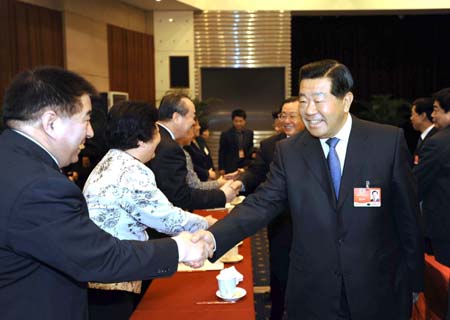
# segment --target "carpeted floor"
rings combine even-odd
[[[251,241],[252,247],[253,276],[254,282],[254,295],[256,316],[256,320],[268,320],[270,315],[270,296],[269,277],[269,273],[268,244],[266,229],[263,229],[253,236]]]

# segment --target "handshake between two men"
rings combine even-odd
[[[214,237],[210,231],[204,230],[199,230],[194,233],[182,232],[176,236],[171,238],[176,241],[178,247],[179,261],[193,268],[198,268],[202,267],[206,259],[212,257],[216,247]]]

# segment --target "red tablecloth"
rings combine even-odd
[[[234,265],[238,271],[244,275],[244,281],[240,282],[238,286],[243,288],[247,291],[247,295],[239,301],[233,304],[219,304],[199,305],[195,302],[204,301],[222,301],[216,297],[216,292],[218,287],[216,277],[219,271],[177,272],[173,277],[161,279],[155,279],[130,319],[134,320],[181,319],[187,320],[191,319],[200,320],[236,320],[255,319],[253,291],[253,283],[251,253],[250,240],[246,239],[241,247],[239,247],[239,254],[243,255],[244,259],[240,262],[233,264],[226,264],[225,268]],[[226,209],[220,211],[202,211],[197,213],[204,214],[211,214],[219,219],[226,213]]]

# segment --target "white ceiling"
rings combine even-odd
[[[242,10],[246,11],[263,10],[280,10],[301,11],[305,12],[312,11],[340,11],[347,10],[351,11],[372,10],[440,10],[450,8],[450,0],[413,0],[403,1],[381,0],[178,0],[162,0],[158,2],[155,0],[120,0],[123,2],[145,10]]]

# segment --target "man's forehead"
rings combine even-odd
[[[438,100],[434,100],[433,105],[433,107],[437,108],[441,108],[441,106]]]
[[[298,101],[292,101],[294,102],[285,103],[282,107],[282,112],[293,112],[298,111],[299,103]]]
[[[82,113],[84,115],[90,114],[92,111],[92,104],[89,95],[85,94],[86,95],[81,96],[80,100],[82,107],[80,113]]]
[[[300,82],[299,95],[301,96],[305,96],[305,95],[317,97],[318,96],[323,96],[330,93],[331,91],[331,82],[329,78],[318,78],[314,79],[305,79]]]

